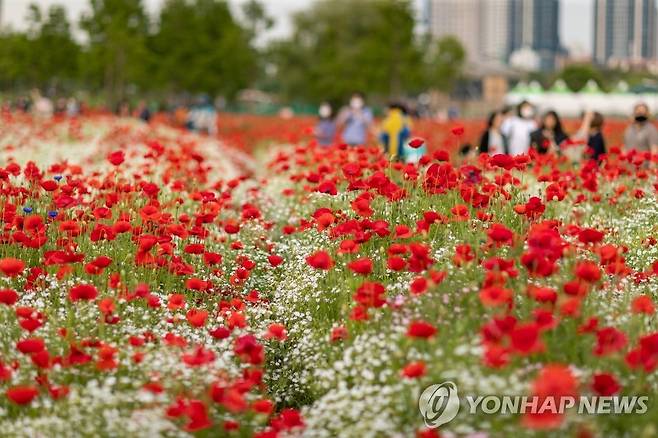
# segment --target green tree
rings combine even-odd
[[[427,82],[428,85],[436,88],[444,92],[451,91],[455,83],[460,76],[463,68],[466,53],[462,45],[457,38],[449,35],[438,40],[434,43],[434,47],[429,51],[430,55]]]
[[[252,40],[256,38],[259,34],[272,28],[274,21],[266,12],[261,2],[254,0],[249,0],[242,5],[242,11],[247,29]]]
[[[158,81],[165,89],[175,92],[185,91],[221,94],[231,97],[242,88],[249,86],[256,73],[256,54],[250,44],[250,34],[235,21],[226,2],[215,0],[167,0],[160,12],[158,27],[149,44],[154,56],[157,60],[155,72]]]
[[[108,104],[113,105],[125,97],[127,85],[131,84],[143,86],[148,83],[148,68],[149,64],[145,42],[149,24],[141,0],[90,0],[90,11],[82,16],[80,23],[81,27],[87,34],[89,43],[84,54],[85,73],[93,85],[104,87]]]
[[[80,51],[80,47],[74,40],[71,33],[71,27],[67,17],[65,8],[60,5],[52,5],[44,15],[37,5],[31,4],[28,18],[29,26],[29,62],[31,67],[28,75],[32,80],[33,84],[41,87],[56,86],[62,85],[63,82],[70,83],[78,79],[78,66]]]
[[[44,13],[36,4],[31,4],[28,11],[28,29],[20,34],[16,32],[0,34],[0,84],[5,88],[13,88],[20,90],[35,86],[44,88],[59,87],[68,84],[70,89],[78,78],[78,59],[80,51],[79,45],[74,41],[64,7],[59,5],[53,5]]]
[[[273,44],[271,48],[272,60],[277,70],[277,79],[283,93],[291,98],[302,96],[313,102],[319,102],[326,99],[335,100],[343,99],[354,90],[361,90],[383,97],[397,97],[404,91],[414,91],[422,85],[424,75],[421,50],[415,39],[413,30],[415,23],[410,0],[394,1],[380,0],[362,1],[340,0],[322,0],[313,4],[308,10],[298,13],[293,20],[294,29],[291,38]]]
[[[26,34],[22,33],[8,33],[4,34],[0,34],[0,86],[5,89],[21,89],[33,86],[36,79],[32,77],[32,72],[30,68],[31,49],[29,41]]]
[[[568,87],[572,90],[577,91],[584,87],[588,80],[594,80],[600,87],[605,89],[606,85],[603,76],[599,70],[590,64],[574,64],[566,66],[559,74],[558,77],[564,80]]]

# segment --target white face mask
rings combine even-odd
[[[350,101],[350,107],[353,109],[357,110],[363,108],[364,102],[362,98],[358,97],[353,97]]]
[[[330,106],[326,104],[322,104],[319,109],[319,113],[320,117],[325,118],[327,118],[331,116],[332,111]]]
[[[521,110],[521,116],[524,118],[528,119],[533,117],[534,115],[534,111],[532,107],[530,106],[524,106]]]

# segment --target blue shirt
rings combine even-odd
[[[349,109],[348,108],[345,118],[345,127],[342,135],[345,142],[350,145],[360,145],[365,143],[367,138],[368,130],[373,120],[373,116],[372,111],[368,108],[364,108],[359,112]]]
[[[315,130],[317,140],[319,145],[326,146],[330,145],[334,142],[334,138],[336,133],[336,124],[333,120],[329,119],[320,119],[317,124]]]

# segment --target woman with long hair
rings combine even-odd
[[[503,154],[509,154],[508,138],[502,133],[501,129],[504,119],[503,111],[494,111],[489,116],[486,129],[483,133],[480,140],[479,151],[481,153],[486,153],[490,155]]]
[[[539,128],[530,134],[530,139],[531,145],[538,153],[543,154],[550,152],[558,152],[561,143],[568,139],[568,135],[564,131],[558,114],[554,111],[550,110],[543,115]]]

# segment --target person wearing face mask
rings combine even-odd
[[[324,101],[319,108],[319,118],[314,131],[318,145],[323,146],[329,146],[334,143],[336,132],[336,124],[332,116],[332,108],[330,104]]]
[[[649,120],[649,109],[646,103],[641,102],[635,105],[633,113],[633,123],[625,130],[624,138],[625,148],[629,150],[645,151],[649,151],[653,153],[658,153],[658,131],[654,125]]]
[[[350,100],[349,107],[342,110],[338,117],[338,125],[342,130],[342,138],[344,142],[351,146],[356,146],[365,144],[373,122],[373,115],[371,109],[365,106],[365,102],[363,94],[357,92],[353,94]]]
[[[533,105],[527,101],[522,101],[517,107],[517,114],[509,117],[503,122],[501,129],[502,134],[506,136],[508,140],[508,153],[511,155],[518,155],[528,153],[531,141],[530,137],[531,133],[537,129],[537,123],[535,119],[535,111]]]

